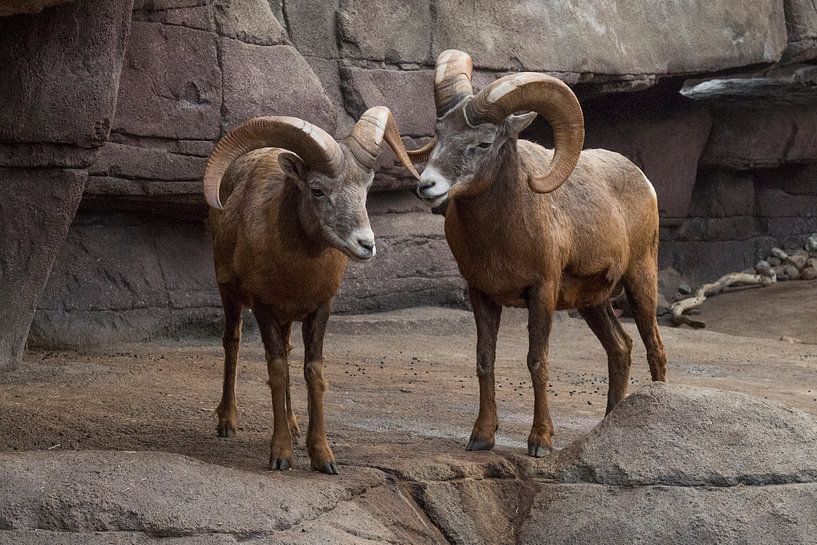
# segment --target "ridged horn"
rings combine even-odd
[[[436,135],[427,143],[421,147],[415,150],[407,150],[408,157],[414,162],[426,162],[434,148],[437,145],[438,139]]]
[[[420,176],[414,167],[402,142],[397,126],[389,109],[384,106],[377,106],[367,110],[356,123],[350,135],[344,140],[356,161],[365,168],[370,170],[374,169],[383,141],[386,141],[398,159],[403,165],[418,181]]]
[[[269,116],[250,119],[231,130],[220,140],[211,154],[207,164],[203,180],[204,196],[208,205],[217,209],[222,209],[219,193],[221,181],[230,164],[242,155],[259,148],[272,147],[284,148],[297,154],[307,167],[332,177],[339,176],[343,166],[343,154],[339,145],[330,135],[318,127],[298,118],[283,116]]]
[[[468,54],[461,51],[451,49],[443,51],[437,58],[435,72],[434,92],[437,118],[441,117],[460,102],[473,94],[471,80],[473,69],[472,59]]]
[[[528,181],[530,189],[538,193],[547,193],[558,189],[572,172],[579,158],[584,141],[584,123],[582,109],[575,95],[567,85],[558,79],[539,73],[524,72],[498,79],[480,91],[466,106],[464,111],[467,123],[473,126],[487,122],[499,124],[509,115],[522,111],[535,111],[548,121],[553,130],[555,149],[554,156],[546,172],[542,176],[530,175]]]

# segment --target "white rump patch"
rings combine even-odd
[[[657,194],[652,184],[649,180],[644,173],[644,172],[639,169],[641,173],[643,178],[647,185],[653,197],[653,198],[657,200]]]

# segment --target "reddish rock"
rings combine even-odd
[[[613,104],[607,99],[589,105],[586,109],[586,131],[585,148],[607,148],[621,153],[636,163],[645,173],[655,188],[658,196],[659,210],[662,217],[681,218],[687,217],[696,180],[699,157],[706,144],[710,128],[710,116],[706,109],[684,100],[674,100],[646,109],[630,103],[626,106]]]
[[[760,169],[776,167],[782,164],[817,160],[817,106],[782,106],[774,108],[752,108],[748,109],[730,108],[719,111],[714,116],[711,135],[705,151],[701,159],[701,166],[710,166],[741,170]]]
[[[85,172],[74,170],[32,170],[0,169],[0,187],[11,188],[0,201],[0,284],[3,288],[0,292],[0,369],[12,367],[20,361],[37,304],[57,254],[65,238],[81,197],[86,178]]]
[[[755,196],[754,181],[751,175],[729,171],[715,170],[705,170],[698,173],[692,196],[689,214],[693,216],[710,217],[752,216],[754,212]]]
[[[293,47],[285,45],[269,46],[249,45],[234,39],[222,38],[220,42],[224,85],[224,98],[222,110],[222,122],[227,128],[254,116],[283,115],[299,117],[314,124],[331,133],[335,127],[336,113],[320,82],[304,59]]]
[[[114,129],[127,134],[182,139],[213,139],[219,135],[222,78],[219,68],[216,46],[216,37],[209,33],[178,26],[163,25],[158,23],[134,22],[121,79]]]
[[[817,58],[817,5],[810,0],[784,0],[786,24],[788,36],[788,44],[783,56],[784,62],[800,62]]]
[[[130,17],[130,0],[121,0],[99,3],[88,0],[81,0],[70,4],[49,9],[41,14],[0,18],[0,83],[0,143],[2,164],[15,164],[23,166],[86,166],[93,158],[93,154],[81,149],[74,157],[69,147],[92,148],[101,146],[108,138]]]

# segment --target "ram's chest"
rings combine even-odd
[[[331,301],[340,286],[346,265],[346,257],[333,250],[318,258],[298,261],[297,263],[283,261],[267,263],[251,274],[243,275],[244,281],[241,287],[248,299],[247,304],[252,305],[258,303],[268,304],[281,319],[301,320],[320,306]]]
[[[487,226],[464,221],[456,214],[449,214],[446,219],[445,230],[449,245],[461,273],[469,285],[492,296],[500,303],[511,306],[521,305],[526,290],[535,283],[545,272],[548,265],[544,259],[547,249],[547,243],[540,240],[534,241],[500,225]]]

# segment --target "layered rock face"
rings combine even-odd
[[[301,117],[342,138],[365,108],[384,104],[392,109],[409,146],[421,145],[434,130],[433,67],[437,54],[450,46],[468,51],[475,60],[477,88],[510,71],[529,70],[550,72],[572,84],[583,102],[587,120],[587,146],[619,150],[642,167],[657,188],[663,222],[661,267],[671,265],[698,280],[753,264],[770,246],[817,230],[817,184],[812,166],[817,159],[817,134],[810,60],[817,58],[817,13],[810,2],[775,0],[667,3],[566,1],[544,9],[512,1],[397,0],[137,0],[93,15],[108,22],[101,28],[89,17],[85,0],[0,20],[3,99],[12,106],[0,110],[0,167],[77,169],[84,188],[80,207],[34,317],[32,343],[59,346],[120,339],[133,340],[217,325],[220,311],[205,228],[199,180],[214,142],[231,126],[251,116],[283,114]],[[335,306],[339,311],[358,312],[425,304],[464,304],[463,286],[442,234],[442,219],[423,209],[405,190],[414,184],[386,150],[380,160],[370,210],[379,240],[378,258],[371,264],[352,266]],[[689,79],[716,77],[726,82],[683,95],[678,93]],[[51,265],[36,265],[37,285],[25,305],[34,305]],[[524,136],[547,143],[549,128],[538,122]],[[766,84],[732,84],[751,68]],[[81,40],[68,39],[73,24],[84,28]],[[7,214],[2,220],[18,228],[25,223]],[[45,3],[20,2],[20,10],[29,11]],[[4,278],[15,270],[4,266]]]

